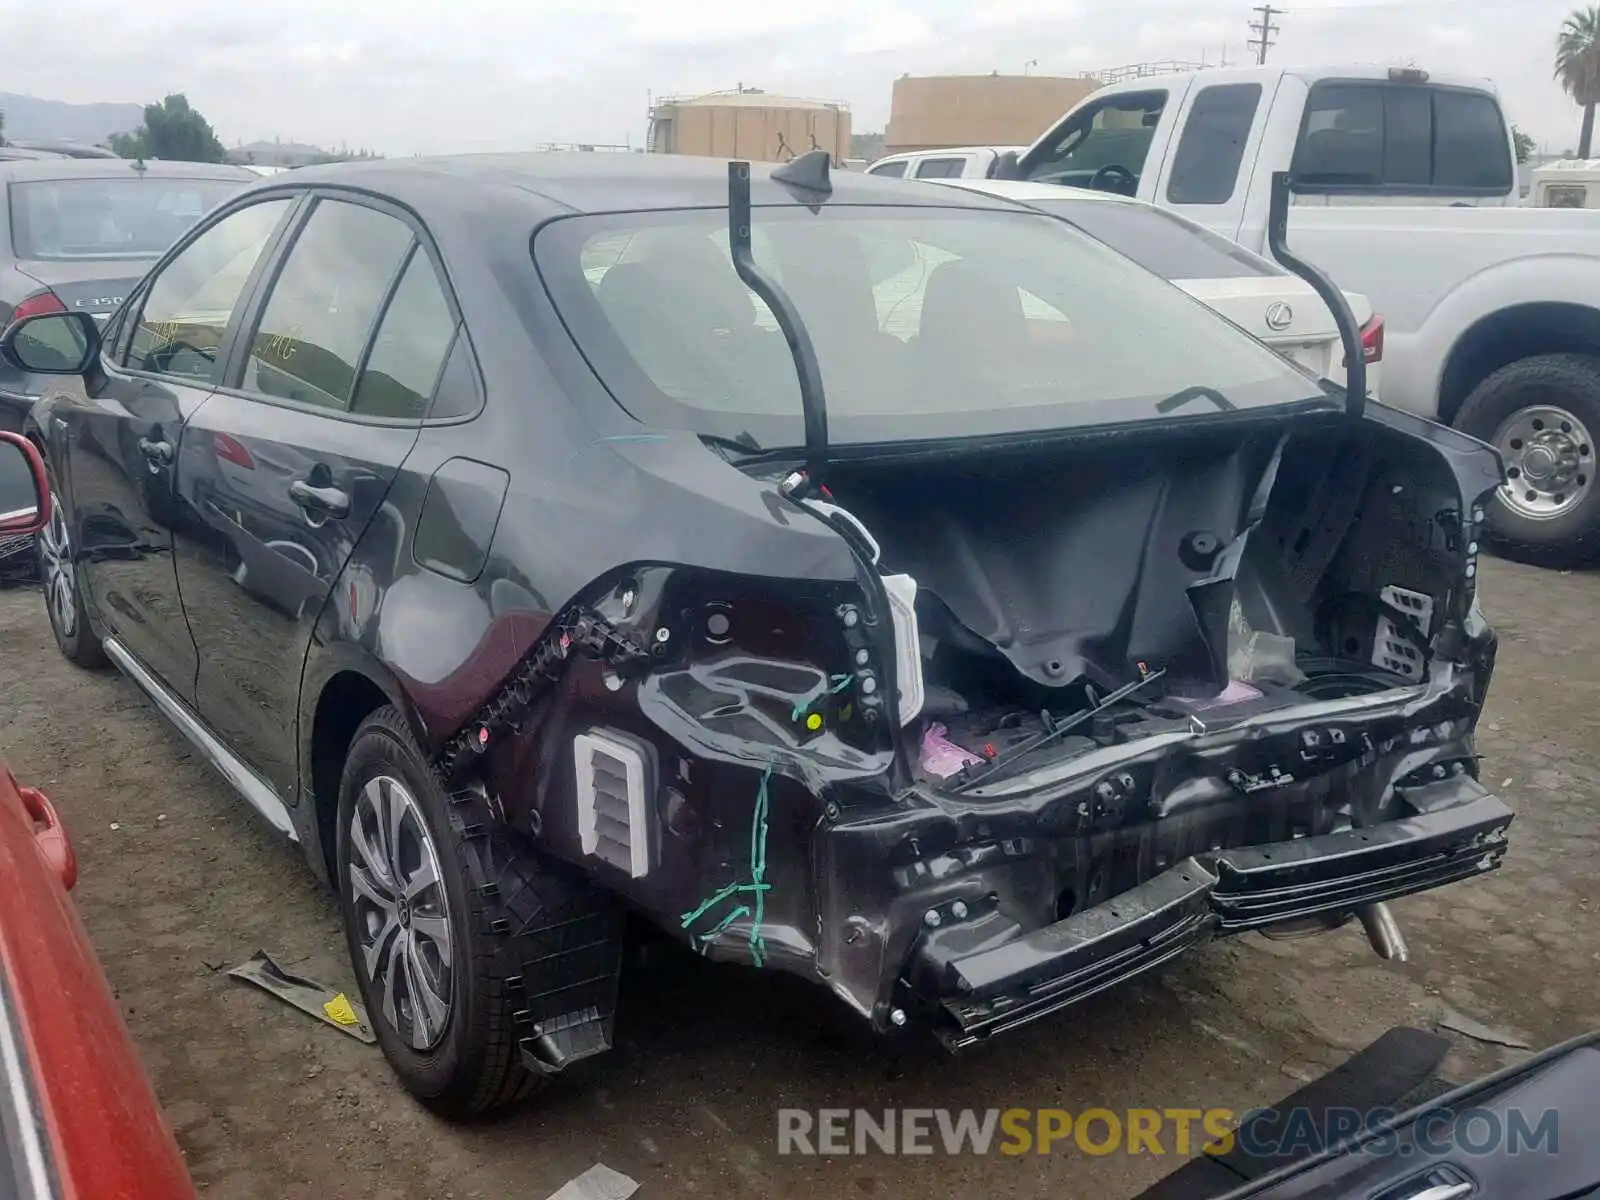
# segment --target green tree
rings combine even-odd
[[[1600,102],[1600,4],[1572,11],[1558,33],[1554,75],[1563,88],[1584,111],[1577,154],[1581,158],[1590,158],[1594,131],[1596,104]]]
[[[114,134],[110,141],[110,148],[123,158],[153,158],[176,161],[223,162],[226,156],[225,149],[210,125],[200,113],[191,106],[184,94],[171,94],[160,103],[145,106],[143,124],[133,134]]]
[[[1537,143],[1533,137],[1513,125],[1512,130],[1512,135],[1515,148],[1516,160],[1519,164],[1527,161],[1537,148]]]

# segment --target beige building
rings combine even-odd
[[[998,146],[1029,145],[1062,115],[1102,84],[1098,78],[994,74],[985,75],[916,77],[905,75],[894,82],[884,150],[885,154],[965,146]]]
[[[743,88],[695,97],[668,97],[655,102],[650,108],[647,147],[650,152],[780,162],[817,148],[826,150],[838,164],[850,155],[851,119],[848,107],[841,103],[772,95],[759,90]]]

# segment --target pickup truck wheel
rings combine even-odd
[[[525,1068],[518,1041],[525,1031],[524,996],[566,982],[542,979],[528,965],[528,945],[542,931],[598,916],[602,937],[614,931],[620,962],[621,918],[580,879],[536,853],[532,845],[493,819],[480,795],[448,794],[396,709],[387,706],[366,719],[353,740],[341,781],[336,847],[337,883],[352,964],[382,1051],[404,1085],[419,1101],[444,1117],[467,1117],[522,1099],[550,1078]]]
[[[69,519],[61,503],[53,474],[47,470],[51,503],[51,520],[35,539],[39,558],[39,572],[47,614],[58,649],[72,663],[86,669],[100,669],[108,664],[101,642],[90,626],[80,589]]]
[[[1515,362],[1490,375],[1468,397],[1454,422],[1459,428],[1495,446],[1504,460],[1507,478],[1488,514],[1489,539],[1503,556],[1536,565],[1563,568],[1583,565],[1600,556],[1600,488],[1596,482],[1596,436],[1600,436],[1600,359],[1579,355],[1543,355]]]

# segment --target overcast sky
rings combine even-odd
[[[791,4],[697,0],[343,0],[71,0],[0,5],[5,89],[69,101],[146,101],[180,90],[209,118],[226,144],[269,137],[369,147],[390,155],[518,148],[542,141],[635,142],[642,139],[649,96],[745,86],[849,102],[857,132],[883,127],[893,79],[903,74],[1024,72],[1068,74],[1152,59],[1243,60],[1252,0],[807,0]],[[1286,64],[1406,63],[1491,77],[1500,86],[1510,117],[1555,152],[1575,145],[1580,114],[1550,79],[1555,34],[1574,0],[1288,0],[1270,62]]]

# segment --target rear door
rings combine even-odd
[[[53,412],[58,428],[46,432],[57,447],[70,496],[62,552],[111,635],[182,700],[192,700],[197,656],[184,619],[172,557],[174,540],[173,469],[182,426],[218,383],[240,312],[258,268],[286,223],[295,201],[282,197],[248,204],[202,230],[147,280],[102,358],[103,376],[76,404],[58,404]],[[52,617],[59,623],[75,620],[67,592]]]
[[[225,382],[186,425],[179,457],[178,488],[187,521],[204,532],[179,553],[179,574],[199,659],[197,706],[230,747],[288,798],[297,793],[296,717],[301,672],[313,628],[334,581],[370,522],[387,518],[385,496],[416,438],[456,328],[433,262],[411,217],[373,201],[329,194],[316,198],[248,313]]]
[[[1243,220],[1261,140],[1271,106],[1271,96],[1258,78],[1233,82],[1197,83],[1188,93],[1179,112],[1177,142],[1148,198],[1230,238],[1237,236]]]

